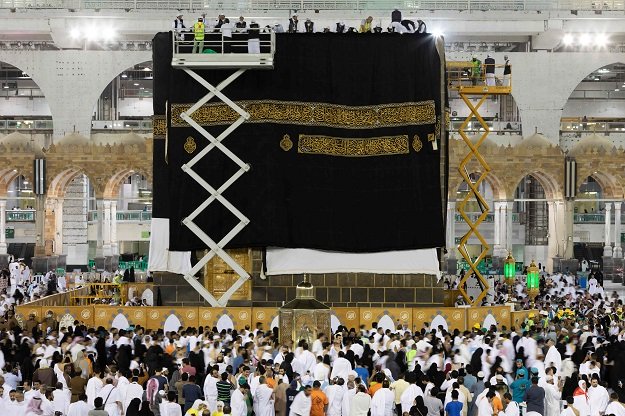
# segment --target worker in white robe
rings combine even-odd
[[[589,406],[590,406],[590,415],[598,415],[603,414],[605,410],[609,403],[610,397],[607,389],[599,384],[598,377],[593,376],[591,380],[591,385],[588,389],[587,393]]]
[[[390,389],[390,384],[388,380],[384,380],[382,386],[374,395],[371,401],[371,416],[393,416],[394,410],[394,393]]]
[[[344,397],[347,393],[344,387],[344,380],[340,378],[335,381],[324,390],[328,400],[328,405],[326,415],[329,416],[342,416],[343,401]]]
[[[556,384],[554,377],[550,375],[546,376],[546,381],[543,386],[542,386],[545,392],[545,416],[558,416],[560,413],[561,389]]]
[[[402,394],[400,399],[401,403],[402,413],[409,412],[411,408],[414,404],[415,398],[418,396],[423,396],[423,392],[421,388],[415,384],[411,383]]]
[[[253,409],[256,416],[275,416],[274,397],[275,399],[274,390],[267,386],[265,377],[261,376],[259,379],[259,384],[253,396]]]

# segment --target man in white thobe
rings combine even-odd
[[[109,416],[119,416],[123,413],[122,406],[122,399],[121,394],[119,389],[112,384],[113,380],[109,377],[106,381],[106,385],[99,391],[98,397],[102,398],[104,406],[104,410],[108,412]]]
[[[138,377],[132,377],[132,382],[126,387],[124,400],[123,404],[124,408],[124,411],[126,411],[132,399],[137,398],[141,401],[143,396],[144,391],[143,387],[138,383]]]
[[[374,395],[371,401],[371,416],[393,416],[394,412],[394,393],[389,389],[390,384],[388,380],[384,380],[382,384],[382,388],[377,391]]]
[[[341,416],[342,409],[344,396],[347,394],[344,387],[344,380],[340,378],[332,384],[330,385],[324,390],[328,400],[327,416]]]
[[[625,405],[619,402],[618,394],[613,392],[610,396],[610,401],[608,405],[605,410],[605,414],[608,415],[621,416],[625,416]]]
[[[555,380],[553,376],[549,375],[546,378],[546,382],[542,386],[545,392],[545,416],[559,416],[560,412],[561,390],[558,386],[555,385]]]
[[[610,397],[608,392],[606,388],[600,385],[599,386],[599,381],[597,376],[593,376],[591,380],[591,385],[587,392],[591,415],[603,415],[607,406],[608,406]]]
[[[253,409],[256,416],[275,416],[274,397],[274,391],[266,384],[266,380],[264,376],[259,377],[259,384],[253,396]]]
[[[354,396],[350,405],[350,412],[349,416],[366,416],[371,408],[371,398],[366,392],[366,387],[362,385],[357,386],[358,392]]]
[[[87,396],[84,394],[79,394],[78,401],[69,405],[69,409],[66,416],[82,416],[87,415],[89,411],[93,409],[93,407],[87,403]]]
[[[296,395],[294,400],[290,407],[290,411],[289,416],[309,416],[311,407],[311,401],[310,397],[311,393],[311,386],[305,386],[303,391],[301,391]]]
[[[412,382],[409,387],[402,393],[401,399],[401,403],[402,413],[409,413],[411,408],[412,407],[417,396],[423,396],[423,392],[421,388]]]
[[[340,377],[347,380],[348,375],[352,370],[351,364],[344,356],[343,351],[339,351],[338,356],[334,361],[332,371],[330,377],[333,379],[337,377]]]
[[[218,393],[217,392],[217,384],[216,386],[218,380],[215,376],[217,371],[213,370],[210,375],[206,377],[203,388],[204,397],[208,404],[209,409],[211,413],[217,410],[216,406]]]
[[[244,384],[232,392],[231,399],[231,416],[247,416],[248,410],[245,398],[247,395],[249,388],[248,384]]]

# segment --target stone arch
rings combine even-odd
[[[154,78],[122,78],[120,76],[126,72],[134,71],[136,66],[143,65],[147,67],[153,68],[153,61],[150,56],[150,59],[139,62],[134,62],[125,68],[122,69],[108,79],[107,85],[103,85],[98,96],[93,103],[94,110],[92,114],[96,114],[99,100],[105,95],[109,86],[118,78],[119,78],[118,84],[114,84],[121,94],[124,85],[130,86],[130,83],[139,83],[148,80],[147,84],[150,84],[149,80]],[[143,72],[143,71],[136,70],[145,74],[152,74],[152,70]],[[138,85],[136,88],[140,88]],[[121,95],[119,98],[122,99]]]
[[[625,59],[619,60],[614,61],[613,56],[601,56],[596,59],[592,59],[584,60],[585,64],[577,67],[576,76],[577,77],[572,79],[577,81],[573,87],[569,92],[569,98],[577,86],[587,77],[592,73],[601,69],[608,66],[618,64],[625,65]]]
[[[509,199],[514,199],[515,192],[522,179],[529,175],[535,177],[544,189],[546,198],[550,200],[561,199],[562,197],[562,192],[558,184],[558,181],[550,174],[540,170],[534,170],[532,171],[525,171],[521,173],[511,185],[511,188],[509,194]]]
[[[127,168],[113,174],[108,180],[104,187],[103,198],[106,199],[117,199],[121,185],[126,178],[131,175],[136,173],[142,175],[152,182],[152,177],[151,173],[143,169],[139,168]]]
[[[10,168],[0,169],[0,197],[9,197],[7,192],[10,185],[13,180],[20,176],[24,176],[27,180],[32,181],[31,172],[26,172],[19,168],[15,168],[9,167]]]
[[[605,172],[592,170],[592,167],[584,166],[578,170],[578,185],[577,192],[579,192],[581,186],[586,177],[591,177],[598,183],[602,190],[603,194],[603,198],[623,198],[623,189],[621,185],[620,187],[617,180],[612,174]]]
[[[50,198],[63,198],[68,184],[74,179],[81,174],[83,174],[87,177],[98,194],[98,185],[84,169],[79,167],[69,166],[57,174],[49,183],[47,195]]]
[[[95,103],[108,83],[118,74],[130,66],[151,60],[152,51],[107,51],[103,53],[77,54],[73,51],[55,51],[55,58],[60,62],[67,60],[72,62],[71,66],[64,64],[56,71],[50,71],[49,53],[26,54],[18,50],[0,50],[0,60],[8,63],[26,72],[40,88],[46,98],[54,121],[54,137],[61,137],[74,131],[89,137],[91,130],[92,113],[93,107],[84,105],[84,103]],[[84,68],[83,72],[76,74],[72,73],[74,67]],[[58,72],[62,74],[67,73],[68,77],[59,77]]]
[[[506,193],[505,186],[501,179],[492,171],[487,174],[484,180],[491,188],[493,192],[493,200],[506,200]],[[456,172],[449,185],[449,200],[456,200],[456,193],[458,189],[465,180]],[[481,175],[482,172],[479,170],[473,169],[472,169],[470,173],[476,173]]]
[[[19,70],[26,73],[42,91],[45,98],[47,95],[44,87],[45,83],[42,74],[40,76],[40,73],[32,70],[32,65],[29,65],[27,61],[27,54],[21,53],[18,51],[0,51],[0,62],[3,62],[13,66]]]

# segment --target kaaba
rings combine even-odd
[[[373,252],[440,247],[445,245],[444,228],[447,188],[446,84],[443,43],[430,34],[340,34],[328,33],[276,34],[274,68],[270,70],[248,70],[222,92],[251,116],[224,140],[223,145],[252,167],[222,194],[251,221],[228,243],[227,248],[262,247],[308,248],[346,252]],[[182,114],[209,92],[184,71],[172,67],[172,33],[158,33],[153,40],[154,83],[154,177],[153,218],[169,218],[169,251],[205,250],[206,245],[181,222],[211,195],[181,168],[210,143],[182,118]],[[192,114],[192,119],[216,137],[238,118],[239,114],[215,97]],[[193,167],[213,188],[218,188],[240,168],[221,151],[211,151]],[[211,204],[193,221],[216,242],[229,232],[240,220],[218,202]],[[199,76],[214,85],[231,75],[235,69],[194,69]]]

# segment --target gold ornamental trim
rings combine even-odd
[[[166,116],[160,116],[156,115],[154,116],[153,117],[153,137],[157,139],[157,136],[165,136],[167,132],[167,121],[165,117]]]
[[[298,148],[298,153],[305,154],[313,154],[346,157],[356,157],[385,156],[405,154],[409,154],[409,139],[407,135],[392,136],[371,138],[342,138],[319,135],[299,135]]]
[[[413,139],[412,146],[415,152],[417,152],[417,153],[422,149],[423,145],[423,144],[418,135],[415,135]]]
[[[437,120],[434,100],[370,106],[349,106],[325,103],[280,101],[272,100],[261,100],[259,101],[236,101],[238,105],[250,114],[249,123],[269,123],[320,126],[351,129],[395,127],[397,126],[435,124]],[[192,114],[192,119],[202,126],[209,126],[231,124],[241,116],[227,105],[222,103],[211,103],[203,106]],[[181,114],[189,110],[192,104],[171,104],[171,127],[188,127],[188,123],[181,118]]]
[[[184,150],[189,154],[191,154],[196,150],[197,146],[193,137],[189,136],[190,137],[187,137],[186,141],[183,147],[184,147]]]
[[[293,146],[293,142],[291,140],[289,135],[287,134],[285,134],[280,142],[280,146],[285,152],[290,150]]]

